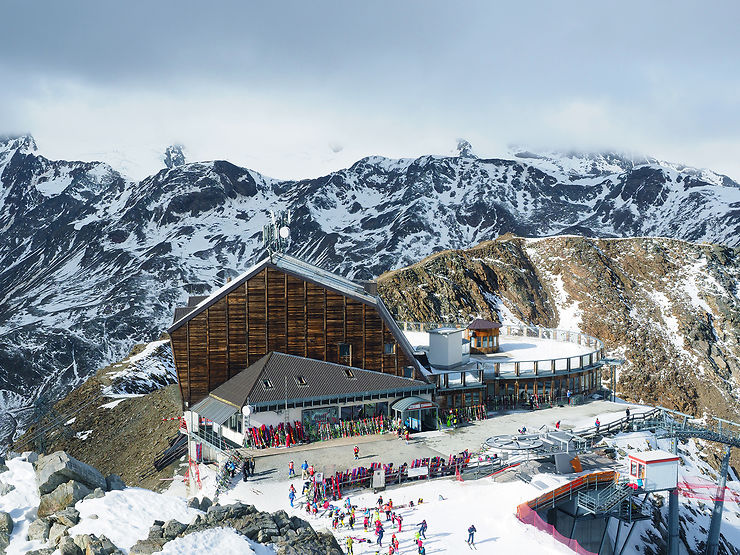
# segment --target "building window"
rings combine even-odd
[[[356,379],[354,374],[352,370],[348,368],[345,368],[344,370],[345,374],[348,379]]]
[[[409,366],[405,366],[403,369],[404,377],[407,378],[412,378],[413,374],[413,367]]]
[[[342,357],[350,357],[351,355],[351,344],[345,343],[339,343],[339,356]]]
[[[296,384],[300,387],[306,387],[309,385],[308,384],[304,376],[300,375],[295,377]]]
[[[384,354],[387,355],[391,355],[395,354],[395,343],[385,343],[384,346]]]
[[[242,419],[241,414],[235,413],[228,419],[227,426],[229,429],[238,433],[242,433]]]
[[[482,344],[481,337],[477,337],[476,340],[477,340],[476,345],[479,349],[481,346],[481,342]]]
[[[270,390],[274,388],[273,384],[272,384],[271,380],[267,379],[263,379],[262,381],[264,389],[266,390]]]

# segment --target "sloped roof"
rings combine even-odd
[[[332,398],[338,396],[398,391],[427,390],[431,391],[434,386],[421,381],[343,365],[276,352],[271,352],[211,392],[209,396],[235,407],[240,407],[246,404],[261,405],[289,400]],[[306,385],[299,384],[299,376]],[[263,383],[266,379],[268,383],[268,387]]]
[[[220,425],[227,421],[234,413],[240,410],[240,407],[236,407],[209,396],[193,406],[191,410],[200,416]]]
[[[475,318],[469,325],[467,329],[476,330],[484,330],[497,329],[502,327],[501,323],[494,322],[481,318]]]

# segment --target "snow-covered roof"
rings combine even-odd
[[[664,450],[651,450],[649,451],[629,453],[629,458],[646,464],[652,464],[666,462],[678,461],[680,457]]]

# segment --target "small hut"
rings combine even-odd
[[[502,327],[500,323],[494,322],[481,318],[475,318],[469,325],[466,330],[466,335],[470,342],[470,350],[471,354],[485,354],[498,352],[499,348],[499,329]]]

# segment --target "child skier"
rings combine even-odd
[[[359,455],[359,448],[356,444],[353,449],[354,455],[354,459],[357,460]]]
[[[350,537],[347,537],[346,540],[347,550],[347,554],[349,555],[353,555],[353,544],[354,540]]]

